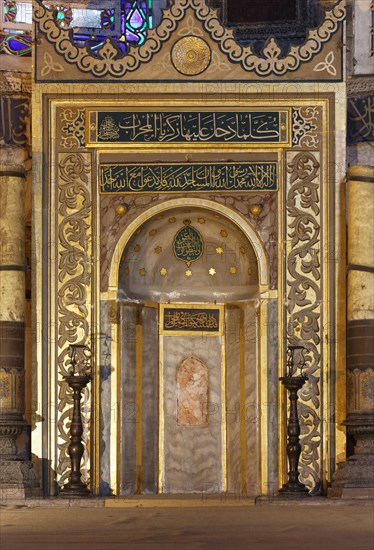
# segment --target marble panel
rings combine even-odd
[[[115,376],[111,368],[111,328],[108,316],[108,301],[102,301],[100,305],[100,400],[100,485],[99,489],[101,495],[108,495],[111,493],[110,488],[110,437],[111,425],[113,418],[111,407],[111,375]]]
[[[222,476],[221,403],[221,346],[222,342],[220,337],[207,337],[177,336],[163,338],[164,354],[164,410],[165,414],[164,435],[164,467],[163,492],[168,493],[222,492]],[[177,423],[177,370],[182,361],[191,356],[193,355],[207,365],[209,374],[208,411],[208,423],[203,426],[182,426]]]
[[[143,325],[142,336],[142,493],[157,493],[158,469],[158,369],[159,365],[158,348],[158,308],[143,307],[142,318]]]
[[[200,360],[194,356],[190,356],[179,365],[177,373],[177,421],[180,426],[202,426],[207,425],[208,421],[207,411],[208,401],[208,367]]]
[[[121,311],[120,335],[121,349],[121,384],[120,388],[121,400],[121,462],[120,466],[121,478],[121,482],[120,486],[121,494],[134,494],[136,491],[136,421],[137,417],[136,400],[136,332],[137,306],[133,305],[121,304]]]
[[[226,310],[226,342],[227,372],[227,400],[226,404],[227,426],[227,487],[229,492],[240,492],[242,487],[241,468],[241,440],[240,425],[243,412],[240,406],[240,314],[241,316],[240,308],[228,307]]]
[[[278,417],[279,382],[278,363],[278,306],[276,298],[268,300],[268,328],[267,332],[268,348],[268,442],[268,465],[269,495],[278,490],[278,438],[279,434]]]
[[[259,463],[260,459],[259,452],[259,412],[258,389],[258,373],[259,369],[258,350],[258,322],[257,311],[253,302],[244,305],[244,335],[245,357],[245,416],[246,438],[247,446],[246,451],[247,493],[252,496],[257,496],[259,493]]]

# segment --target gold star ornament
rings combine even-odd
[[[209,270],[209,274],[212,276],[216,275],[216,270],[214,268],[210,268]]]
[[[168,273],[167,269],[164,266],[162,269],[161,267],[160,274],[162,276],[166,276]]]
[[[217,247],[216,249],[216,253],[220,255],[223,254],[223,248],[221,247]]]
[[[192,272],[189,268],[185,273],[186,277],[190,277],[192,276]]]

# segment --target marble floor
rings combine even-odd
[[[0,507],[0,550],[117,550],[121,549],[188,550],[222,549],[281,550],[374,550],[374,506],[338,504],[305,505],[301,506],[265,504],[261,505],[212,506],[206,503],[184,504],[176,507],[174,501],[167,505],[159,507],[146,506],[130,507],[115,506],[111,507],[56,506],[43,500],[39,505],[28,507],[23,504]]]

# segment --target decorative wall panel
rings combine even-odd
[[[250,45],[243,46],[235,41],[233,30],[223,27],[217,16],[217,12],[200,0],[175,0],[169,9],[164,10],[162,20],[157,27],[148,31],[145,42],[138,47],[131,48],[126,54],[118,47],[118,37],[106,37],[93,51],[84,44],[74,42],[70,29],[60,27],[54,19],[52,10],[47,8],[40,0],[36,0],[34,14],[37,25],[37,39],[43,40],[43,48],[37,49],[35,71],[36,81],[47,81],[57,79],[61,81],[111,79],[132,78],[138,80],[157,81],[194,80],[203,78],[211,81],[224,80],[262,80],[266,79],[311,80],[342,80],[341,23],[345,17],[345,1],[341,0],[327,12],[319,27],[309,30],[304,44],[291,46],[285,55],[274,37],[270,36],[260,55],[254,52]],[[195,65],[191,68],[191,55],[195,60]]]
[[[286,289],[287,302],[285,315],[287,326],[287,340],[290,345],[304,345],[307,349],[307,369],[308,381],[300,395],[299,410],[301,425],[301,438],[302,449],[300,470],[302,479],[311,489],[322,480],[321,463],[322,415],[321,396],[322,373],[323,369],[321,347],[322,315],[322,297],[321,248],[322,250],[321,224],[322,192],[320,188],[321,180],[321,168],[320,153],[303,152],[288,152],[286,156],[287,183],[286,194],[286,238],[287,246],[286,275]]]
[[[58,157],[58,262],[57,285],[58,345],[58,371],[59,401],[58,408],[59,414],[57,423],[58,433],[58,447],[59,451],[57,472],[59,477],[59,484],[63,485],[67,478],[70,470],[70,459],[68,455],[69,437],[69,427],[71,419],[73,399],[67,384],[62,378],[68,374],[69,365],[68,344],[83,344],[91,346],[91,272],[92,244],[91,238],[92,228],[91,180],[91,155],[87,153],[60,153]],[[86,388],[83,401],[82,410],[85,418],[83,439],[86,445],[84,459],[83,478],[87,481],[89,468],[89,445],[90,393]]]
[[[366,95],[362,95],[348,98],[347,111],[347,142],[349,145],[363,142],[374,142],[374,94],[373,92]]]
[[[7,145],[24,146],[29,144],[30,107],[30,97],[23,97],[0,95],[0,143],[3,145]]]

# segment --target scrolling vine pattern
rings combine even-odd
[[[68,375],[69,363],[68,344],[90,344],[90,321],[91,267],[90,263],[91,201],[91,184],[89,176],[91,168],[91,161],[89,153],[63,153],[59,156],[58,203],[58,248],[59,252],[57,297],[58,311],[58,381],[59,391],[58,446],[59,452],[57,472],[60,486],[67,480],[70,470],[70,459],[68,454],[69,438],[69,428],[72,414],[73,402],[71,391],[63,377]],[[87,388],[84,395],[82,410],[84,422],[83,439],[85,443],[84,467],[82,469],[82,479],[87,483],[89,470],[89,437],[90,393]]]
[[[238,63],[245,71],[252,72],[259,76],[281,76],[287,73],[296,71],[302,63],[308,62],[322,50],[324,44],[337,32],[340,22],[344,20],[346,15],[345,0],[341,0],[330,10],[326,12],[322,24],[317,28],[309,30],[306,41],[301,45],[291,47],[287,55],[282,56],[282,52],[275,39],[270,37],[261,55],[255,54],[250,45],[242,46],[235,41],[233,31],[223,26],[217,17],[217,11],[210,8],[200,0],[175,0],[169,9],[164,10],[163,19],[157,27],[149,30],[145,43],[137,48],[132,48],[125,56],[108,37],[96,56],[85,46],[81,47],[73,43],[70,37],[70,30],[59,27],[53,18],[53,12],[44,5],[41,0],[36,0],[35,5],[34,17],[39,29],[55,47],[56,52],[62,55],[67,63],[76,64],[80,71],[91,74],[96,77],[112,76],[121,77],[138,69],[141,64],[151,61],[154,54],[160,51],[163,45],[171,36],[189,8],[193,10],[197,19],[202,22],[203,28],[218,45],[220,49],[232,63]]]
[[[320,390],[321,364],[321,303],[322,299],[320,255],[321,251],[320,200],[319,194],[320,168],[318,153],[302,152],[290,152],[287,158],[287,172],[288,176],[287,195],[287,238],[290,242],[290,250],[287,260],[287,296],[286,313],[288,342],[293,345],[304,345],[308,351],[306,355],[308,382],[300,393],[299,412],[301,423],[301,436],[302,452],[299,466],[302,480],[309,488],[318,487],[321,477],[321,413]]]

